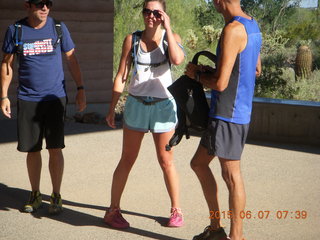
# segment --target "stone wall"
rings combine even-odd
[[[81,67],[86,89],[88,103],[105,103],[110,101],[113,81],[112,77],[113,73],[113,21],[114,9],[112,0],[92,0],[88,1],[80,0],[76,1],[66,0],[62,1],[54,0],[54,5],[51,11],[50,16],[64,22],[67,26],[76,45],[76,53]],[[8,26],[17,20],[26,16],[26,12],[24,8],[24,0],[0,0],[0,45],[2,46],[3,39]],[[65,64],[65,76],[68,94],[70,103],[74,103],[74,99],[76,91],[76,87]],[[14,107],[16,102],[17,75],[15,70],[14,78],[9,91],[9,95],[12,101]],[[2,60],[2,50],[0,56]]]
[[[320,103],[318,102],[297,101],[273,99],[255,98],[253,105],[253,109],[248,138],[254,140],[302,144],[320,146]]]

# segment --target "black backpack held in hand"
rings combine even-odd
[[[196,130],[194,131],[200,132],[204,131],[207,127],[208,121],[209,107],[203,88],[202,84],[192,79],[185,75],[183,75],[167,88],[175,99],[177,106],[178,127],[176,129],[174,134],[166,146],[166,151],[170,151],[172,147],[177,145],[185,134],[187,139],[190,137],[189,133],[189,129]],[[198,58],[201,56],[205,56],[215,63],[217,57],[213,53],[206,51],[203,51],[196,53],[192,60],[192,64],[198,64]]]

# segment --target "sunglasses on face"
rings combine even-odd
[[[145,16],[150,16],[152,14],[155,16],[153,17],[160,18],[161,18],[161,16],[159,12],[159,10],[152,10],[145,8],[144,8],[142,12]]]
[[[52,1],[47,1],[45,2],[41,2],[34,4],[36,8],[41,9],[42,9],[46,4],[47,8],[51,8],[53,4]]]

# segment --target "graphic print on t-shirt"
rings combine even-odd
[[[52,44],[53,40],[51,39],[45,39],[41,40],[31,40],[28,42],[23,43],[23,55],[26,56],[42,55],[51,54],[49,55],[53,54],[54,49]]]

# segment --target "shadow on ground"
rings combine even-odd
[[[65,124],[65,134],[68,135],[81,134],[86,133],[97,132],[113,130],[113,129],[107,126],[107,124],[93,124],[79,123],[72,121],[66,121]],[[2,143],[6,143],[13,142],[17,141],[17,120],[15,119],[3,119],[5,120],[0,120],[0,144]],[[121,128],[121,124],[117,124],[117,129]]]
[[[57,216],[53,216],[49,215],[47,211],[49,204],[49,196],[43,194],[43,203],[41,208],[37,212],[32,214],[34,218],[40,219],[47,218],[75,226],[93,226],[106,228],[113,231],[121,231],[154,239],[163,240],[181,240],[181,239],[157,233],[155,233],[142,229],[131,227],[125,230],[118,230],[110,228],[103,223],[102,218],[107,207],[92,205],[70,201],[64,199],[63,202],[64,208],[63,213]],[[1,183],[0,184],[0,211],[10,211],[15,210],[20,211],[22,206],[27,200],[29,195],[29,191],[22,189],[9,187]],[[148,218],[153,220],[164,226],[168,219],[163,217],[157,216],[153,216],[130,211],[122,210],[123,213],[140,217]],[[99,210],[101,210],[101,217],[95,216],[68,208],[68,206],[83,208],[89,208]],[[20,213],[23,214],[28,214],[26,213]]]
[[[65,132],[66,136],[69,135],[81,134],[88,133],[106,131],[115,130],[104,124],[96,124],[80,123],[72,121],[66,121],[65,126]],[[298,144],[289,144],[283,143],[271,142],[252,140],[248,139],[247,143],[250,144],[268,147],[283,149],[295,151],[304,152],[315,154],[320,154],[320,149],[315,146],[304,145]],[[17,124],[15,119],[7,119],[3,120],[0,120],[0,144],[2,143],[17,142]],[[202,135],[194,131],[190,131],[191,137],[199,137]],[[121,129],[122,123],[118,121],[117,126],[117,130]],[[188,141],[184,136],[181,141]],[[179,145],[175,146],[179,148]]]

